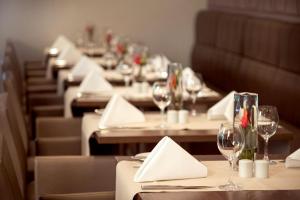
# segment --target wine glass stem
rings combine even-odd
[[[269,138],[267,138],[263,141],[265,141],[264,144],[264,160],[269,160],[268,153],[268,142]]]
[[[162,108],[161,111],[161,125],[163,128],[164,124],[164,120],[165,122],[164,117],[164,112],[165,108]]]
[[[126,76],[124,79],[125,79],[125,87],[129,87],[130,78]]]
[[[192,97],[192,105],[193,103],[192,107],[193,105],[192,110],[192,116],[196,116],[196,106],[195,108],[196,104],[197,94],[193,94]]]

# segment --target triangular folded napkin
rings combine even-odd
[[[162,55],[157,55],[152,59],[150,60],[152,61],[150,61],[153,66],[155,70],[156,71],[167,70],[168,66],[170,62],[168,58],[166,56]]]
[[[85,56],[82,56],[79,61],[72,69],[70,73],[70,75],[73,79],[80,80],[84,78],[88,73],[94,69],[99,69],[101,72],[102,74],[103,70],[97,63]]]
[[[64,60],[68,63],[66,64],[72,65],[77,64],[75,63],[79,62],[80,58],[81,58],[82,54],[77,48],[71,45],[70,45],[62,51],[59,55],[57,59],[58,60]]]
[[[221,100],[214,105],[208,110],[207,115],[208,119],[215,120],[226,119],[231,122],[233,121],[234,105],[234,94],[237,92],[233,91],[231,92]]]
[[[145,117],[143,113],[141,111],[131,104],[121,96],[117,94],[116,94],[111,97],[111,98],[105,108],[102,116],[99,123],[99,128],[104,128],[112,126],[127,125],[125,124],[134,123],[145,122]]]
[[[180,146],[167,136],[165,136],[155,147],[147,157],[141,166],[136,173],[134,177],[134,182],[143,182],[163,180],[185,179],[192,178],[199,178],[207,176],[207,167],[200,162],[191,155]]]
[[[300,167],[300,149],[298,149],[287,157],[286,160],[285,164],[286,168]]]
[[[69,46],[73,46],[73,43],[68,39],[66,37],[62,35],[60,35],[54,42],[51,47],[51,48],[55,48],[59,50],[60,51],[62,51]]]
[[[83,80],[80,85],[78,91],[78,93],[85,94],[99,94],[107,92],[112,92],[113,88],[111,84],[105,79],[103,78],[101,69],[96,68],[89,72],[89,73]]]

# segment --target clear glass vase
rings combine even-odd
[[[168,80],[167,80],[171,95],[171,103],[169,107],[170,109],[175,110],[179,110],[182,108],[183,102],[183,91],[182,78],[182,74],[183,68],[181,64],[177,63],[170,63],[168,66]]]
[[[235,93],[234,98],[234,127],[236,131],[239,131],[244,135],[245,139],[245,146],[242,152],[239,157],[239,159],[246,159],[255,160],[258,146],[258,134],[257,130],[258,108],[258,95],[254,93],[248,93],[244,92],[246,93]]]

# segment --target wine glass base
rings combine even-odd
[[[193,116],[193,117],[197,116],[197,114],[196,110],[192,110],[191,112],[191,116]]]
[[[165,130],[163,129],[168,129],[170,127],[166,124],[159,124],[156,128],[161,129]]]
[[[277,162],[273,160],[269,160],[269,165],[276,165],[277,163]]]
[[[238,191],[242,189],[242,187],[236,184],[231,181],[226,184],[218,186],[219,189],[225,191]]]

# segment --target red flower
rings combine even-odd
[[[125,49],[124,45],[120,44],[117,44],[117,52],[120,54],[124,54],[125,53]]]
[[[141,55],[135,55],[134,58],[134,63],[138,65],[141,65],[142,61],[142,59]]]
[[[112,39],[112,33],[109,32],[108,34],[107,32],[106,39],[107,44],[110,44]]]
[[[244,129],[245,128],[247,127],[249,123],[248,118],[248,113],[246,109],[244,109],[243,115],[241,121],[241,125]]]
[[[172,74],[168,80],[169,84],[168,82],[169,85],[169,88],[176,88],[177,82],[177,78],[175,74],[173,74],[173,76]]]

